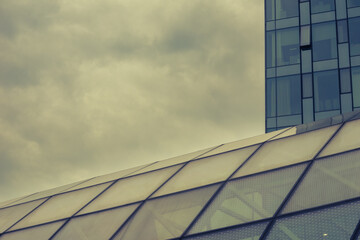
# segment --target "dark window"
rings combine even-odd
[[[295,64],[300,63],[299,41],[299,29],[300,28],[296,27],[294,28],[290,28],[276,31],[276,42],[277,60],[277,64],[278,66]]]
[[[271,79],[266,79],[266,109],[267,117],[275,117],[276,115],[276,79],[274,78],[269,78]]]
[[[354,107],[360,107],[360,67],[357,67],[352,69],[352,79],[353,93],[353,97]]]
[[[349,9],[351,7],[356,7],[360,6],[360,1],[358,0],[349,0],[347,1]]]
[[[266,21],[270,21],[275,20],[275,0],[267,0],[265,1],[266,5],[265,7],[266,11]]]
[[[266,32],[266,67],[275,67],[275,31],[269,31],[271,32]]]
[[[351,84],[350,73],[350,69],[348,68],[344,69],[341,69],[340,71],[341,93],[344,93],[351,92]]]
[[[317,13],[329,11],[335,10],[335,7],[334,0],[311,0],[311,12],[313,13]]]
[[[312,96],[313,91],[312,88],[312,74],[304,74],[302,77],[303,94],[303,98],[313,97]]]
[[[338,42],[340,43],[347,42],[348,40],[347,22],[347,21],[348,20],[342,20],[337,22],[338,26]]]
[[[349,19],[349,27],[350,45],[350,52],[351,56],[358,55],[360,55],[360,30],[359,32],[360,26],[360,17],[356,18]]]
[[[277,78],[277,115],[279,116],[286,115],[297,114],[301,113],[301,90],[300,75],[289,76],[281,77]]]
[[[329,71],[321,72],[314,73],[314,90],[315,110],[316,112],[334,110],[340,109],[339,100],[339,90],[338,71],[336,70]]]
[[[285,18],[294,17],[298,16],[298,0],[276,0],[276,19],[281,19]]]
[[[327,23],[315,24],[313,25],[312,30],[312,35],[313,45],[312,43],[313,51],[313,59],[314,61],[318,61],[332,59],[337,58],[337,50],[336,33],[336,29],[335,22],[325,22]]]

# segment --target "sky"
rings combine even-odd
[[[80,180],[180,155],[194,151],[264,133],[264,39],[263,0],[101,0],[25,0],[21,1],[0,0],[0,201],[6,200]]]

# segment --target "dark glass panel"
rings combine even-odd
[[[275,31],[269,31],[271,32],[266,32],[266,68],[275,67]]]
[[[281,77],[277,78],[277,116],[288,115],[297,114],[301,113],[301,90],[300,75],[289,76]]]
[[[333,110],[340,109],[339,100],[339,92],[338,71],[336,70],[331,71],[327,71],[314,73],[314,90],[315,108],[315,112]]]
[[[353,101],[354,107],[360,107],[360,67],[357,67],[352,69],[352,78],[353,96]]]
[[[351,86],[350,69],[348,68],[344,69],[341,69],[340,71],[341,87],[341,93],[351,92]]]
[[[276,33],[277,37],[276,38],[277,64],[278,66],[295,64],[300,63],[299,39],[299,29],[300,28],[296,27],[295,28],[291,28],[280,30],[279,29]]]
[[[267,117],[275,117],[276,115],[276,80],[275,78],[271,78],[266,80],[266,109]]]
[[[276,0],[276,19],[279,19],[293,17],[298,16],[298,0]]]
[[[336,31],[336,27],[335,22],[325,22],[327,23],[314,24],[312,28],[313,53],[313,59],[314,61],[318,61],[330,59],[337,58],[337,50]]]
[[[348,5],[349,9],[351,7],[356,7],[360,6],[360,1],[358,0],[347,0]]]
[[[312,96],[313,92],[312,85],[313,87],[312,78],[312,74],[304,74],[302,77],[303,94],[303,98],[313,97]]]
[[[347,21],[348,20],[342,20],[337,22],[338,26],[338,42],[340,43],[347,42],[348,40],[347,22]]]
[[[360,23],[360,17],[356,18],[349,19],[349,34],[350,40],[349,38],[350,46],[350,55],[352,56],[356,55],[360,55],[360,33],[359,29]]]
[[[313,13],[317,13],[329,11],[335,10],[335,7],[334,0],[311,0],[311,12]]]
[[[266,13],[266,21],[276,20],[275,19],[275,0],[267,0],[265,1],[266,7],[265,5]]]

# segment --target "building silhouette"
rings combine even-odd
[[[286,127],[314,121],[355,110],[360,108],[360,1],[355,0],[266,0],[265,10],[266,74],[266,132],[272,131]]]

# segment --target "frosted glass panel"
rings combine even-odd
[[[161,188],[153,196],[159,196],[174,192],[180,191],[213,183],[226,180],[236,169],[238,167],[256,150],[258,146],[256,145],[254,146],[214,156],[191,162],[188,164]]]
[[[325,156],[353,149],[358,148],[360,147],[360,120],[355,120],[357,121],[352,121],[345,124],[343,127],[336,135],[328,145],[320,154],[320,156]]]
[[[212,186],[198,189],[159,198],[147,201],[144,205],[114,239],[149,239],[153,240],[160,239],[167,239],[177,237],[179,237],[198,214],[205,204],[217,189],[220,185],[214,185]]]
[[[4,232],[23,217],[34,209],[38,206],[43,202],[46,200],[44,199],[27,203],[10,207],[3,209],[0,210],[0,233]]]
[[[190,234],[192,234],[230,226],[253,221],[262,219],[272,217],[307,165],[302,164],[298,166],[283,169],[249,177],[231,181],[226,185],[202,215],[190,231]]]
[[[352,203],[329,208],[319,211],[310,212],[305,214],[297,215],[279,220],[274,225],[266,239],[270,240],[289,239],[308,239],[331,240],[350,239],[351,236],[360,218],[360,202],[352,202]]]
[[[186,162],[191,160],[197,157],[201,156],[205,153],[217,147],[216,145],[215,147],[213,147],[201,150],[187,154],[172,158],[165,160],[160,161],[143,169],[137,171],[133,174],[137,174],[147,172],[158,169]]]
[[[233,178],[280,167],[312,159],[315,155],[325,144],[339,126],[334,126],[325,128],[297,135],[284,139],[276,140],[266,143],[245,164],[234,176]]]
[[[327,204],[360,196],[360,179],[359,175],[360,169],[360,151],[356,151],[316,161],[301,183],[284,209],[282,213],[286,213]]]
[[[124,207],[98,213],[86,215],[87,216],[73,218],[55,237],[54,240],[84,239],[89,240],[105,240],[110,238],[115,232],[123,223],[133,212],[137,208],[139,204],[135,204]]]
[[[115,180],[129,175],[134,172],[147,166],[151,164],[146,164],[140,166],[128,169],[122,170],[117,172],[104,175],[93,178],[88,181],[87,181],[82,184],[76,186],[70,189],[70,190],[74,190],[91,186]]]
[[[64,223],[64,221],[61,221],[53,223],[39,226],[38,227],[30,228],[23,230],[9,233],[2,236],[1,235],[1,240],[48,240]]]
[[[50,199],[40,207],[33,212],[13,227],[11,230],[22,228],[35,225],[52,221],[69,217],[76,213],[80,209],[108,186],[111,184],[107,183],[93,187],[58,195]]]
[[[127,178],[120,180],[85,208],[78,214],[81,214],[91,212],[99,210],[118,206],[138,201],[144,200],[179,169],[182,166],[178,165],[173,167],[167,168],[149,173]]]
[[[255,224],[227,230],[223,230],[216,232],[207,233],[196,236],[190,236],[182,239],[193,240],[258,240],[265,229],[268,223],[269,222],[267,222],[263,223]]]

